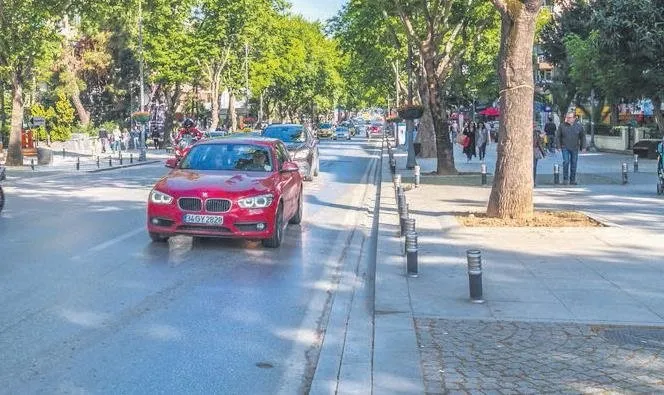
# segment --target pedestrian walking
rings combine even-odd
[[[122,135],[122,142],[123,150],[127,150],[129,149],[130,137],[129,131],[125,128],[123,128]]]
[[[584,127],[579,123],[575,122],[575,114],[571,112],[566,115],[565,120],[558,128],[556,136],[556,141],[557,147],[561,150],[563,159],[563,184],[577,185],[576,177],[579,151],[585,152],[586,145]]]
[[[486,156],[486,147],[490,140],[489,131],[484,123],[480,122],[477,129],[477,144],[479,152],[479,157],[480,161],[484,161]]]
[[[121,149],[121,145],[122,135],[120,129],[116,126],[112,133],[113,135],[113,147],[114,147],[113,151],[120,151]]]
[[[552,116],[549,116],[544,128],[547,140],[547,144],[546,147],[549,152],[554,152],[555,148],[555,136],[557,128]]]
[[[467,158],[467,161],[471,161],[473,157],[477,155],[476,152],[476,125],[469,121],[463,131],[463,135],[467,137],[465,140],[464,149],[463,151]]]
[[[539,130],[535,129],[533,135],[533,185],[536,186],[537,184],[537,171],[538,161],[545,158],[546,154],[545,144],[543,142],[546,136],[546,133],[541,133]]]
[[[101,146],[101,152],[106,154],[106,150],[109,143],[109,138],[108,133],[104,128],[100,128],[98,133],[99,139]]]
[[[138,125],[134,125],[130,133],[133,146],[133,149],[138,150],[140,149],[139,143],[140,139],[140,129]]]

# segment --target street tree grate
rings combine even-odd
[[[598,332],[604,339],[611,343],[622,346],[630,345],[655,349],[664,350],[664,328],[623,327],[611,328],[593,327],[593,330]]]

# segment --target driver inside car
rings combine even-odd
[[[267,154],[263,151],[258,150],[253,153],[252,157],[252,161],[247,165],[246,169],[252,171],[266,171],[267,159]]]

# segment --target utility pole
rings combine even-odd
[[[596,152],[597,150],[595,143],[595,129],[594,120],[595,98],[595,93],[594,89],[591,89],[590,98],[590,126],[591,136],[590,145],[588,150],[591,152]]]
[[[400,94],[399,73],[399,62],[397,58],[396,62],[395,73],[395,83],[396,95],[395,108],[399,108],[400,102]]]
[[[407,120],[406,127],[406,141],[408,153],[406,168],[409,169],[414,169],[417,164],[415,159],[414,142],[414,120]],[[409,41],[408,46],[408,105],[412,107],[413,101],[413,89],[412,85],[413,73],[413,52],[411,43]]]
[[[144,63],[143,44],[142,25],[143,27],[142,14],[142,1],[144,0],[139,0],[138,5],[138,12],[139,34],[139,66],[140,88],[140,112],[144,111]]]

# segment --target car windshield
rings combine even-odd
[[[320,124],[319,128],[322,129],[331,129],[332,127],[332,125],[328,123],[324,123]]]
[[[229,144],[206,144],[194,146],[181,163],[180,169],[201,170],[220,170],[243,171],[268,172],[273,170],[268,147],[250,144]]]
[[[264,130],[263,135],[265,137],[275,138],[280,140],[286,143],[301,142],[306,142],[306,137],[303,126],[271,126]]]

